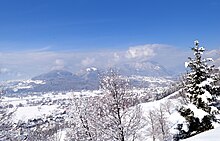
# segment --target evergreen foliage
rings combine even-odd
[[[189,61],[185,63],[185,67],[189,68],[186,79],[184,83],[184,86],[188,101],[188,104],[183,106],[182,107],[178,109],[180,115],[184,117],[186,121],[188,130],[186,131],[182,129],[183,125],[176,129],[179,130],[179,134],[174,137],[176,141],[177,140],[190,137],[194,135],[205,131],[214,128],[212,124],[213,121],[216,121],[215,114],[218,113],[218,109],[214,106],[220,93],[219,88],[216,84],[217,80],[217,75],[215,74],[215,70],[214,65],[211,66],[207,63],[213,60],[211,58],[203,59],[202,56],[205,50],[205,48],[199,46],[199,42],[195,40],[195,47],[191,48],[194,53],[194,58],[188,57]],[[204,114],[199,117],[196,117],[192,107],[194,107],[200,110],[201,111],[202,110]]]

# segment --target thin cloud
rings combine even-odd
[[[0,71],[5,73],[1,73],[1,78],[8,79],[13,79],[30,78],[37,75],[56,69],[63,69],[68,70],[75,73],[87,67],[107,68],[117,66],[117,65],[134,61],[136,62],[141,61],[154,61],[164,66],[168,69],[176,72],[180,72],[185,70],[184,66],[184,62],[187,61],[188,56],[194,55],[190,49],[181,49],[170,45],[158,44],[146,44],[144,45],[139,45],[130,47],[126,50],[114,51],[84,52],[70,52],[61,51],[63,52],[45,50],[37,51],[10,52],[0,52]],[[218,50],[213,50],[206,53],[208,57],[216,56],[217,59],[216,62],[220,62],[218,58]]]
[[[126,56],[128,59],[139,58],[150,58],[154,56],[155,56],[155,52],[152,50],[154,49],[143,47],[144,48],[136,47],[135,48],[133,47],[131,48],[126,52]]]
[[[140,45],[132,47],[129,48],[126,52],[125,57],[129,59],[149,59],[155,56],[156,54],[155,49],[162,47],[164,47],[168,45],[158,44],[146,44],[144,45]]]
[[[84,59],[81,61],[81,64],[84,66],[89,66],[94,65],[95,61],[95,58],[90,58],[88,57]]]
[[[54,66],[50,69],[53,70],[63,70],[67,67],[65,67],[65,63],[64,60],[60,59],[56,59],[54,62]]]
[[[0,72],[1,74],[4,73],[2,74],[7,73],[11,71],[7,68],[0,68]]]

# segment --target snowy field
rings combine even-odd
[[[218,127],[218,128],[204,132],[202,133],[187,139],[181,141],[219,141],[220,139],[220,127]]]
[[[5,104],[9,105],[13,105],[14,106],[8,109],[12,112],[15,108],[16,110],[13,118],[14,122],[16,122],[20,120],[25,121],[26,121],[29,119],[38,118],[48,116],[54,113],[65,110],[65,109],[60,106],[64,100],[70,100],[74,97],[88,97],[95,96],[100,94],[100,91],[83,91],[81,92],[71,92],[54,94],[52,93],[47,93],[40,96],[36,96],[18,97],[3,97],[2,99],[2,103]],[[66,104],[68,103],[63,103]]]

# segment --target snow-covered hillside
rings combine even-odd
[[[220,127],[218,127],[218,128],[207,131],[199,134],[190,138],[182,140],[183,141],[219,141],[220,139]]]
[[[60,115],[58,113],[68,113],[72,111],[68,107],[74,97],[82,98],[83,97],[93,97],[102,95],[102,91],[81,91],[81,92],[55,93],[47,93],[40,96],[26,96],[21,98],[11,97],[5,97],[2,99],[2,103],[14,105],[8,109],[15,109],[12,107],[18,107],[14,114],[13,121],[16,122],[22,121],[26,122],[35,119],[43,119],[47,117]],[[151,135],[148,132],[152,129],[147,125],[146,125],[146,121],[149,120],[149,112],[152,111],[157,112],[162,107],[165,111],[164,118],[168,124],[169,136],[170,141],[173,135],[177,133],[176,125],[185,121],[185,119],[176,111],[176,107],[181,104],[181,98],[178,98],[179,91],[178,91],[162,99],[158,100],[154,100],[149,102],[141,103],[140,105],[142,109],[143,118],[141,122],[146,126],[138,132],[140,138],[136,141],[151,141],[152,139]],[[218,129],[211,130],[188,139],[183,141],[217,141],[219,136],[217,132],[220,132],[220,128],[216,128]],[[143,90],[136,90],[133,92],[142,94]],[[61,132],[63,137],[66,131],[64,128]]]

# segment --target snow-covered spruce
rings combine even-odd
[[[199,42],[195,40],[195,47],[191,48],[194,53],[194,58],[189,57],[189,61],[185,63],[185,67],[189,68],[189,72],[186,74],[186,78],[184,84],[185,90],[185,94],[187,98],[188,103],[178,109],[179,113],[186,119],[186,124],[179,124],[177,128],[179,130],[179,134],[174,137],[175,141],[176,140],[187,138],[210,129],[214,128],[213,124],[212,123],[217,121],[215,116],[218,112],[218,109],[213,105],[216,105],[217,101],[217,97],[220,95],[219,86],[216,85],[217,79],[217,75],[215,74],[215,70],[214,66],[207,65],[209,64],[207,63],[213,60],[209,58],[205,59],[201,58],[204,51],[205,51],[205,47],[199,47]],[[183,126],[187,126],[187,130],[183,130]]]

